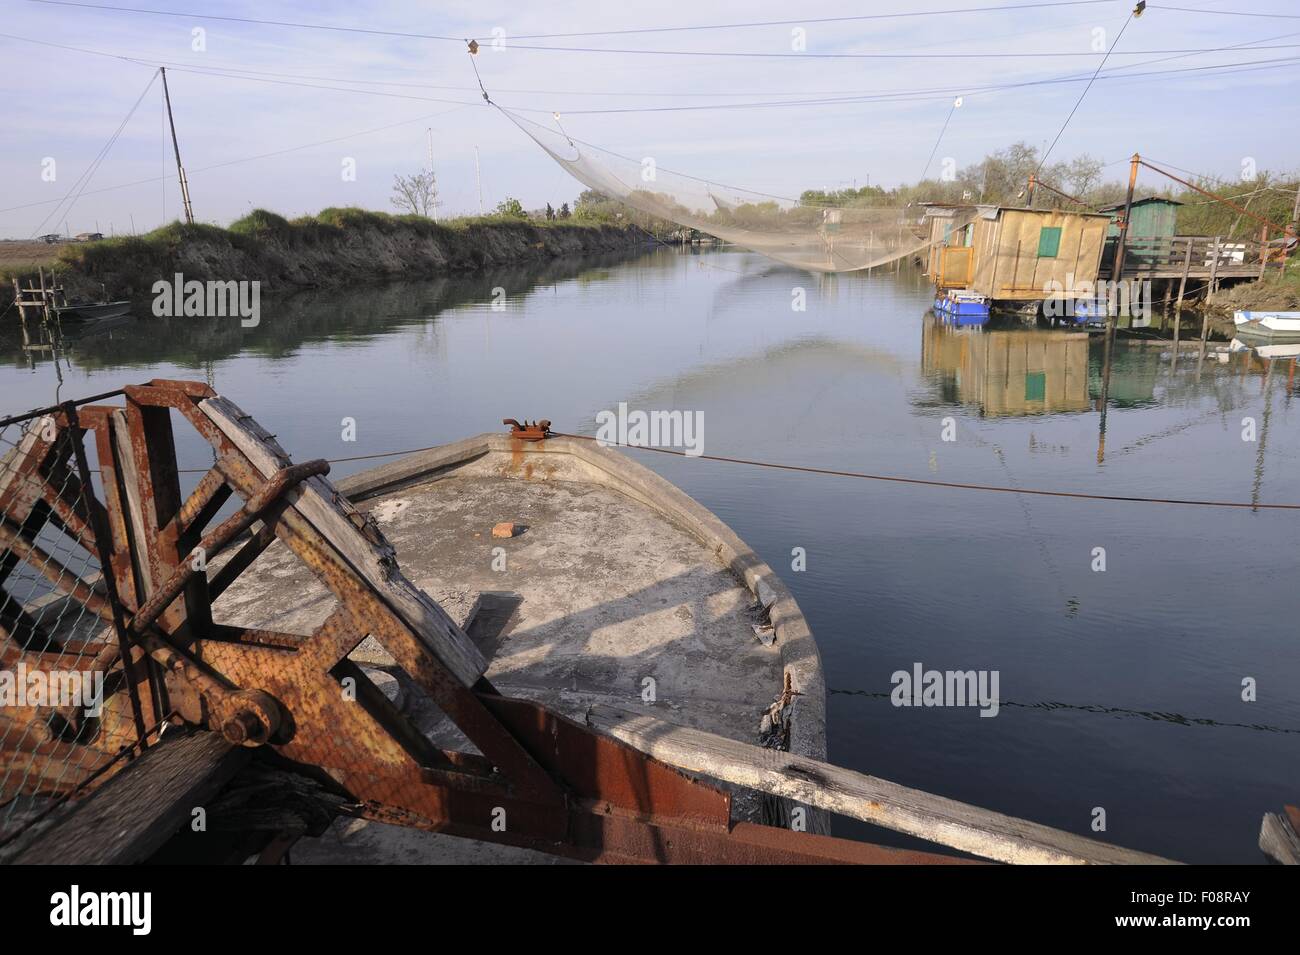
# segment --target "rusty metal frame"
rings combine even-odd
[[[95,664],[115,674],[115,692],[104,705],[131,712],[134,726],[155,725],[163,715],[222,733],[235,745],[271,747],[280,759],[349,795],[357,816],[600,862],[868,863],[951,862],[951,858],[733,821],[729,794],[533,702],[501,696],[486,677],[452,666],[443,640],[469,639],[423,593],[415,613],[400,602],[406,582],[382,533],[325,482],[323,460],[293,465],[271,436],[202,383],[157,380],[125,388],[126,406],[66,407],[57,421],[79,449],[83,433],[94,433],[104,498],[82,516],[47,502],[62,519],[94,527],[107,595],[95,605],[109,629]],[[276,541],[293,552],[337,599],[336,609],[313,633],[303,636],[213,624],[210,603]],[[437,748],[347,658],[366,636],[373,636],[479,751],[466,754]],[[217,461],[186,498],[180,492],[171,423],[176,411],[212,446]],[[104,762],[138,739],[104,738],[93,742]],[[520,441],[541,439],[548,423],[513,423]],[[232,496],[244,504],[212,530],[205,530]],[[211,574],[191,558],[198,552],[208,563],[225,551],[229,559]],[[372,558],[384,571],[380,582],[362,566]],[[413,621],[427,610],[432,631]],[[106,778],[130,763],[98,770]],[[84,449],[75,463],[86,476]],[[218,402],[234,417],[212,413]],[[349,679],[356,697],[341,691]]]

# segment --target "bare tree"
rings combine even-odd
[[[1068,166],[1066,177],[1070,187],[1076,197],[1085,198],[1099,186],[1102,181],[1104,166],[1102,160],[1094,158],[1086,154],[1082,154],[1071,161]]]
[[[436,209],[438,192],[436,182],[436,175],[431,171],[424,171],[409,176],[395,175],[391,202],[397,208],[406,212],[424,216],[433,217]]]

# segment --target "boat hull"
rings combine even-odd
[[[63,306],[55,309],[61,319],[68,319],[85,320],[114,318],[124,316],[130,311],[131,304],[128,300],[113,302]]]
[[[1266,311],[1257,311],[1239,310],[1234,313],[1234,323],[1239,327],[1255,325],[1272,332],[1287,332],[1300,334],[1300,312]]]

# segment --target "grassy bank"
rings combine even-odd
[[[260,281],[266,293],[394,278],[411,279],[542,259],[631,248],[649,241],[642,232],[609,225],[590,225],[566,222],[538,222],[494,216],[437,223],[425,217],[392,215],[353,208],[329,208],[316,215],[291,220],[259,209],[225,227],[174,222],[144,235],[121,237],[61,247],[54,266],[70,297],[100,295],[103,288],[110,298],[147,297],[154,282],[181,272],[187,280]],[[11,284],[7,293],[0,288],[0,306],[13,297]]]
[[[1226,313],[1238,310],[1300,310],[1300,260],[1287,263],[1286,269],[1280,273],[1267,275],[1263,280],[1244,283],[1222,289],[1209,297],[1206,303],[1207,309],[1215,312]]]

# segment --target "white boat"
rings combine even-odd
[[[1253,350],[1260,358],[1269,359],[1283,359],[1300,357],[1300,342],[1271,344],[1257,344],[1243,341],[1234,337],[1229,347],[1230,352]]]
[[[1261,328],[1276,332],[1300,332],[1300,312],[1294,311],[1261,311],[1239,310],[1234,312],[1234,322],[1237,326],[1250,325],[1257,325]]]

